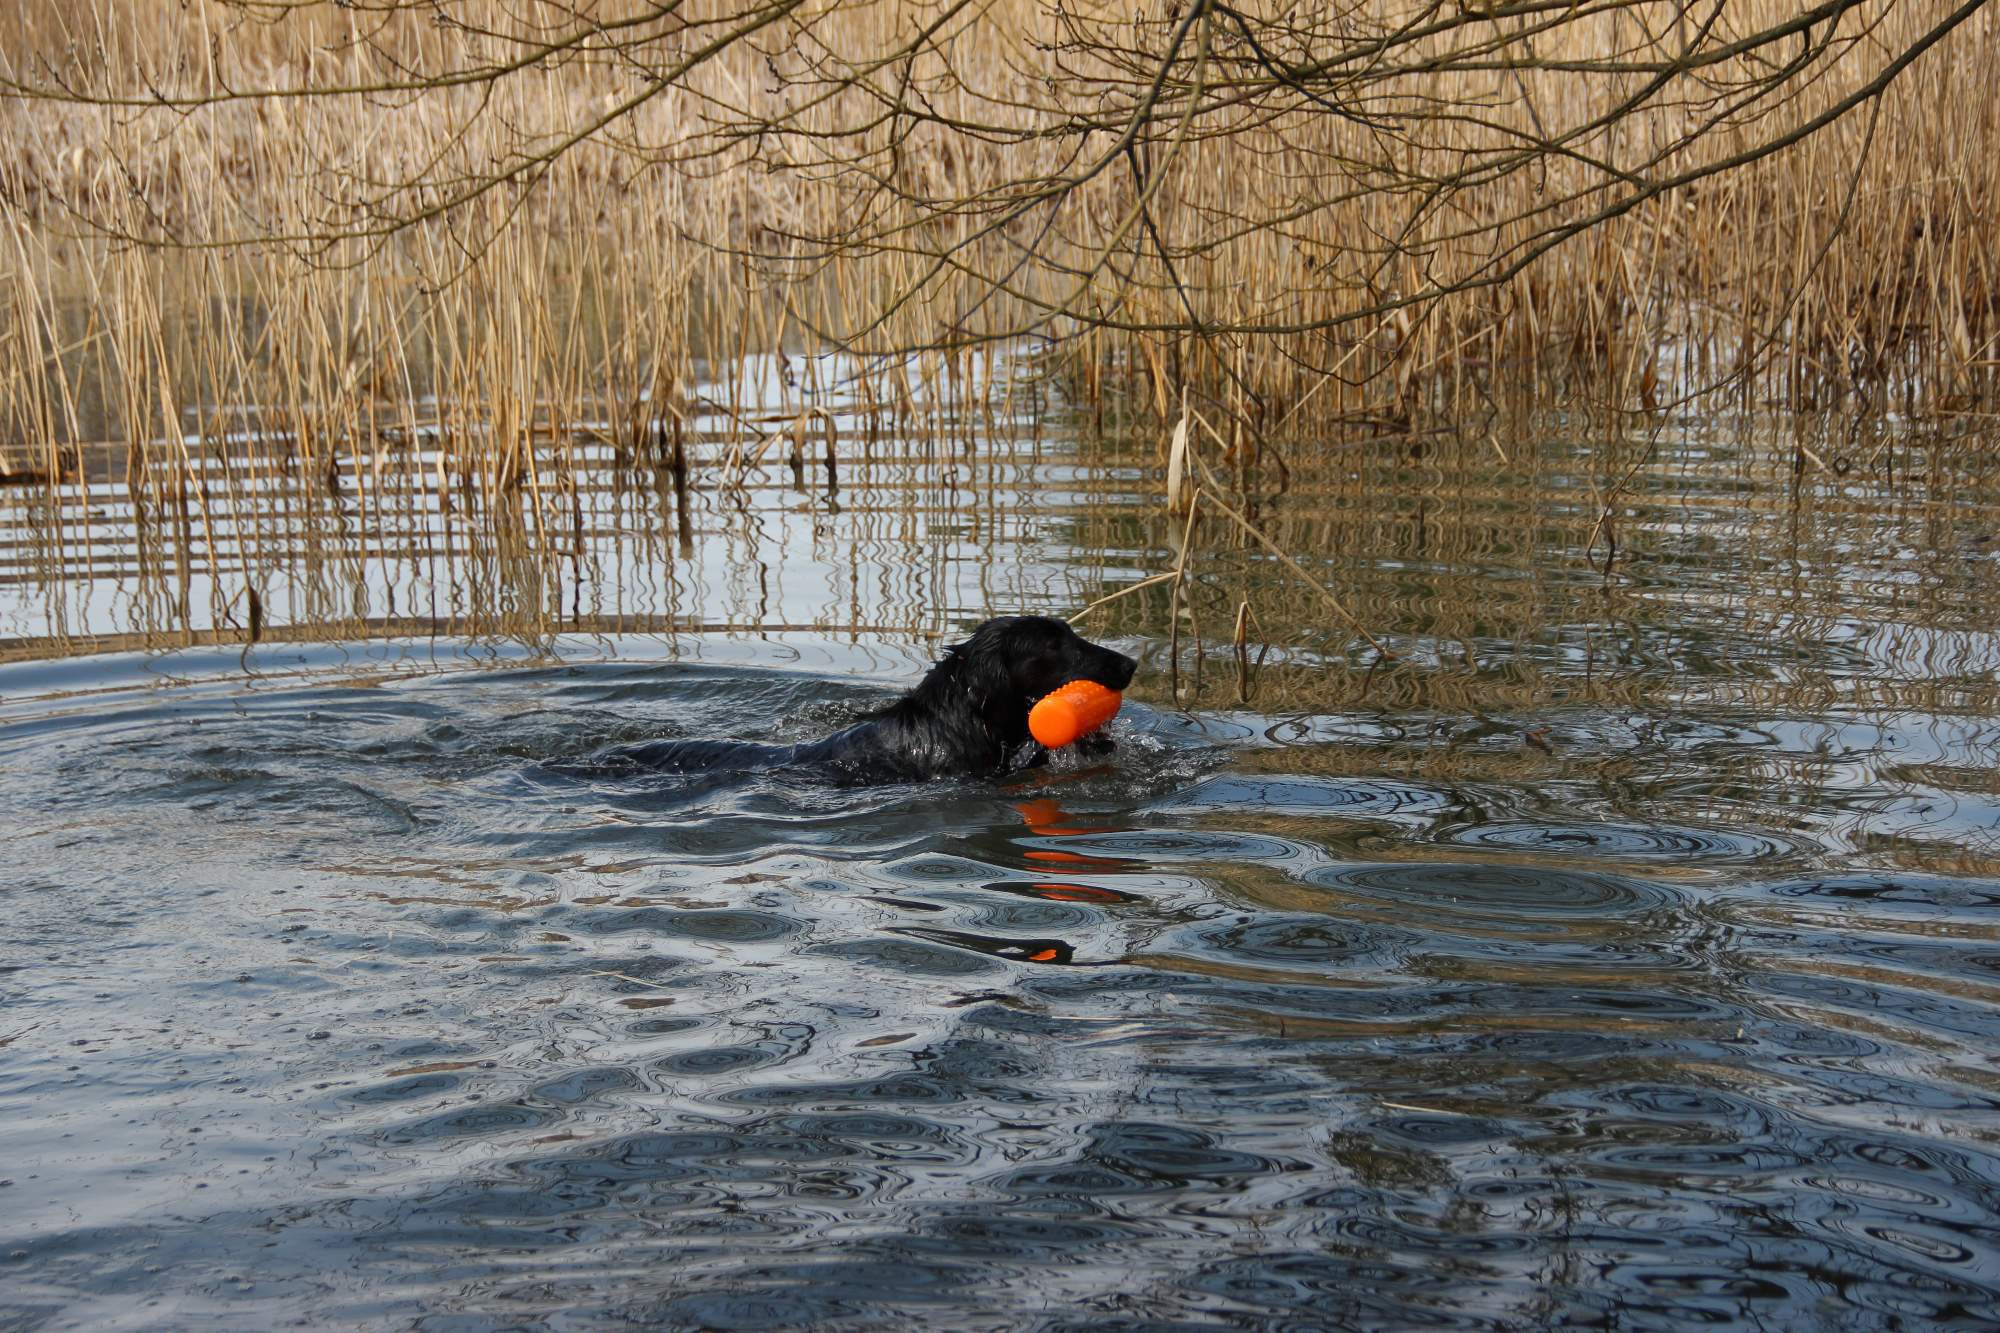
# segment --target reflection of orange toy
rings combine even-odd
[[[1126,863],[1122,860],[1092,856],[1058,850],[1032,849],[1022,852],[1023,857],[1030,860],[1069,865],[1105,867],[1119,867]]]
[[[1029,714],[1029,731],[1036,741],[1051,749],[1070,744],[1083,735],[1107,723],[1118,711],[1122,702],[1122,694],[1090,680],[1076,680],[1068,683],[1040,699]]]
[[[1126,896],[1115,891],[1087,885],[1039,882],[1027,886],[1028,892],[1042,899],[1067,902],[1116,903],[1128,900]]]
[[[1015,808],[1033,834],[1054,837],[1083,836],[1102,830],[1092,827],[1078,827],[1071,824],[1072,818],[1054,798],[1038,798],[1015,803]]]

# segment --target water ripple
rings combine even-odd
[[[1566,871],[1475,862],[1453,863],[1406,863],[1321,866],[1305,872],[1301,878],[1342,898],[1420,910],[1432,927],[1454,920],[1476,920],[1498,926],[1531,927],[1575,923],[1623,922],[1641,914],[1679,909],[1686,902],[1679,892],[1662,884],[1601,872]]]
[[[206,686],[47,715],[0,714],[11,818],[0,963],[0,1319],[29,1326],[506,1325],[1135,1327],[1986,1326],[2000,1319],[1995,1034],[2000,1031],[2000,883],[1976,850],[1896,838],[1902,814],[1874,799],[1879,746],[1935,783],[1975,781],[1957,730],[1925,749],[1914,722],[1846,735],[1784,719],[1564,707],[1536,749],[1513,720],[1394,709],[1212,728],[1134,704],[1114,764],[893,791],[798,791],[764,780],[631,786],[548,779],[544,762],[612,737],[730,719],[754,736],[806,733],[884,693],[874,680],[615,662],[460,672],[399,686],[289,683],[269,698]]]
[[[1656,861],[1682,865],[1767,865],[1796,858],[1801,850],[1795,841],[1753,831],[1653,823],[1638,825],[1549,821],[1484,822],[1439,829],[1434,836],[1438,842],[1485,850],[1599,858],[1609,861]]]
[[[1234,810],[1373,818],[1431,816],[1458,803],[1448,791],[1377,779],[1326,779],[1290,776],[1250,776],[1229,774],[1211,778],[1147,809],[1161,813],[1195,813]]]

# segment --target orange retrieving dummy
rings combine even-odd
[[[1066,745],[1109,721],[1119,710],[1123,694],[1090,680],[1075,680],[1040,698],[1029,713],[1029,730],[1036,741],[1051,749]]]

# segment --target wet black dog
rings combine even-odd
[[[804,767],[847,782],[907,781],[950,776],[994,776],[1044,762],[1048,753],[1029,736],[1028,713],[1038,699],[1071,680],[1086,679],[1122,691],[1137,669],[1134,659],[1082,639],[1061,620],[1026,616],[988,619],[965,642],[952,646],[912,691],[852,726],[822,740],[786,746],[727,741],[657,741],[608,751],[588,767],[598,773],[639,770],[678,774],[710,774]],[[1108,739],[1093,737],[1079,743],[1101,752],[1111,747]]]

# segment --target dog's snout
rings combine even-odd
[[[1103,682],[1113,688],[1122,690],[1128,686],[1136,672],[1137,664],[1136,660],[1128,656],[1108,650],[1109,663],[1108,670],[1109,679]]]

